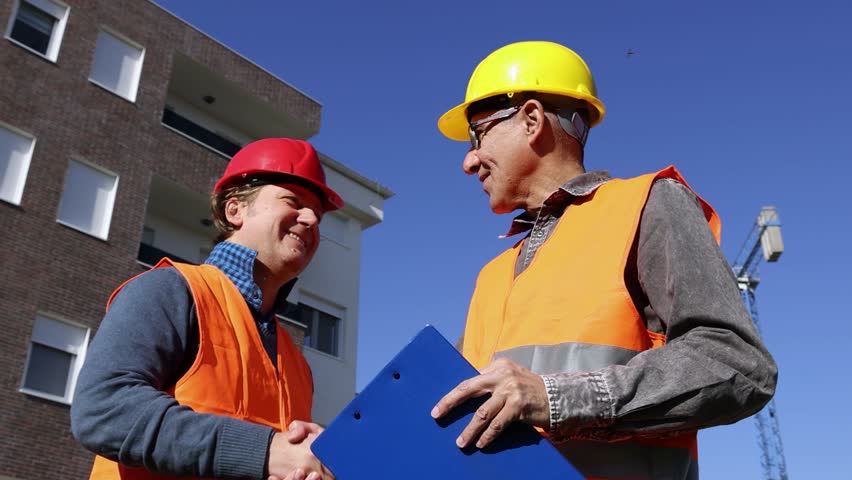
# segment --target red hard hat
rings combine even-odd
[[[325,211],[336,210],[343,207],[344,203],[340,196],[326,185],[324,172],[316,152],[312,145],[305,141],[286,138],[267,138],[250,143],[237,152],[230,161],[223,175],[217,182],[214,188],[215,193],[227,187],[237,184],[255,181],[265,183],[281,178],[280,183],[287,183],[288,179],[297,184],[306,184],[319,194]]]

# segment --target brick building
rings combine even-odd
[[[0,2],[0,24],[6,36],[0,42],[0,226],[0,455],[0,480],[51,477],[86,478],[93,458],[70,436],[68,412],[77,373],[101,318],[107,295],[123,280],[141,271],[163,254],[197,263],[211,249],[207,194],[236,149],[257,138],[283,136],[308,139],[320,130],[321,104],[148,0],[12,0]],[[280,321],[304,346],[317,384],[315,419],[325,424],[354,396],[361,231],[382,221],[383,201],[393,193],[332,159],[322,155],[330,185],[342,195],[348,207],[322,219],[323,240],[316,257],[289,299],[293,306]]]

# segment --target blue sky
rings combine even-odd
[[[847,1],[662,2],[610,1],[467,2],[339,1],[296,2],[201,0],[158,0],[159,4],[323,103],[322,132],[311,140],[322,151],[397,192],[385,205],[386,222],[364,232],[357,387],[361,388],[424,324],[431,323],[453,341],[460,335],[477,269],[509,243],[497,239],[512,217],[492,215],[477,180],[461,173],[461,159],[468,146],[442,138],[434,124],[439,115],[462,100],[469,75],[480,59],[501,45],[520,40],[553,40],[573,48],[589,62],[608,113],[604,123],[592,130],[586,155],[587,169],[607,169],[616,177],[632,176],[675,164],[692,186],[719,211],[723,221],[723,249],[729,257],[735,256],[762,205],[778,207],[786,250],[778,263],[763,265],[757,299],[765,341],[779,364],[780,378],[776,399],[790,478],[839,478],[852,470],[845,434],[852,429],[848,405],[851,391],[845,353],[852,336],[849,308],[852,233],[847,194],[852,150],[849,133],[852,108],[852,5]],[[753,421],[703,431],[699,438],[702,478],[760,478],[761,471]]]

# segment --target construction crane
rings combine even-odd
[[[768,262],[777,262],[783,252],[783,243],[781,235],[781,226],[775,207],[763,207],[732,266],[742,298],[759,333],[761,329],[756,305],[755,290],[759,282],[758,267],[762,259]],[[761,452],[761,462],[763,467],[765,480],[789,480],[774,398],[768,405],[754,416],[758,432],[758,441]]]

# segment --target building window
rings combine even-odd
[[[306,326],[305,335],[303,345],[334,356],[339,356],[340,332],[340,318],[300,302],[295,309],[295,311],[286,316],[293,318],[300,323]]]
[[[7,38],[47,58],[52,61],[56,60],[67,20],[69,7],[51,0],[20,0],[16,6],[15,13],[10,22],[7,32]]]
[[[117,188],[118,177],[87,164],[72,160],[65,178],[62,197],[60,203],[58,221],[66,225],[102,239],[107,239],[115,195]]]
[[[132,102],[135,102],[144,56],[144,49],[102,29],[98,34],[95,52],[95,56],[89,78],[92,82],[105,88]]]
[[[241,148],[240,144],[231,140],[196,123],[190,119],[176,112],[171,108],[167,106],[164,110],[162,119],[162,123],[167,126],[184,134],[202,144],[230,158],[234,156]]]
[[[29,167],[35,140],[34,138],[4,124],[0,123],[0,199],[19,206]]]
[[[38,315],[35,321],[21,388],[21,392],[70,404],[72,398],[77,377],[84,360],[89,336],[89,329]]]

